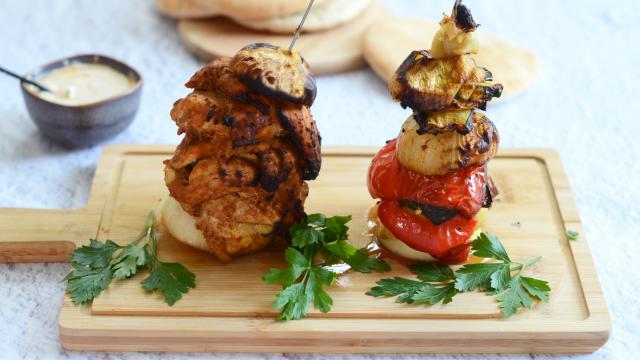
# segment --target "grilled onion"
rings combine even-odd
[[[469,10],[463,5],[457,2],[453,9],[451,17],[445,16],[440,23],[440,28],[433,39],[431,50],[433,57],[437,59],[467,54],[477,54],[478,50],[478,41],[471,34],[478,26],[475,22]]]
[[[436,135],[429,133],[419,134],[421,128],[413,114],[403,124],[397,143],[397,153],[399,161],[404,167],[427,176],[440,175],[468,166],[477,166],[486,162],[494,156],[498,147],[499,139],[497,131],[493,123],[480,111],[474,111],[472,116],[471,129],[466,135],[456,131],[447,131]]]

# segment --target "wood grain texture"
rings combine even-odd
[[[380,17],[384,10],[377,0],[362,14],[347,24],[325,31],[310,33],[304,33],[298,40],[295,47],[303,56],[315,74],[326,74],[342,72],[366,66],[362,51],[362,45],[365,32],[370,23]],[[243,47],[251,43],[269,43],[283,47],[288,47],[291,41],[291,34],[273,34],[245,29],[226,18],[214,18],[203,20],[181,20],[178,25],[180,35],[185,45],[201,59],[208,61],[221,56],[232,56]]]
[[[262,283],[259,278],[268,268],[283,266],[282,249],[276,244],[264,252],[241,258],[229,264],[221,264],[208,254],[184,246],[160,231],[160,258],[181,261],[198,275],[198,286],[173,307],[166,306],[156,294],[144,294],[137,279],[115,283],[89,306],[74,306],[66,296],[60,315],[60,335],[65,348],[76,350],[121,351],[241,351],[348,353],[474,353],[593,352],[607,340],[610,329],[610,320],[586,240],[569,241],[564,234],[566,229],[582,231],[559,158],[550,150],[504,150],[490,163],[490,171],[502,193],[489,214],[486,229],[500,237],[514,260],[542,254],[544,260],[531,271],[550,282],[553,289],[550,302],[505,320],[501,317],[493,298],[477,293],[460,294],[450,305],[429,307],[398,304],[391,299],[374,299],[363,295],[381,276],[411,276],[398,260],[388,258],[394,270],[390,273],[369,275],[349,274],[341,277],[329,291],[334,299],[334,308],[329,314],[311,313],[308,319],[283,323],[273,321],[275,313],[269,306],[279,288]],[[86,242],[89,236],[125,241],[136,233],[144,223],[146,214],[166,193],[162,178],[162,161],[174,151],[172,146],[111,146],[106,148],[99,165],[87,208],[73,214],[54,212],[45,214],[26,210],[0,211],[0,229],[11,228],[22,222],[20,236],[10,238],[14,250],[20,250],[19,243],[34,251],[32,239],[55,248],[59,242],[75,244]],[[350,224],[350,237],[356,242],[367,243],[366,212],[374,203],[366,189],[366,169],[376,148],[333,148],[323,150],[323,170],[318,180],[311,183],[307,211],[333,214],[351,214],[355,217]],[[46,229],[56,230],[50,242],[38,235]],[[30,260],[49,259],[45,251],[31,254]],[[38,215],[37,228],[31,228],[25,222]],[[3,230],[0,234],[0,244],[6,244],[7,238]]]

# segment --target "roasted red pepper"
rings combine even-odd
[[[447,264],[455,264],[464,262],[468,256],[471,237],[477,223],[475,219],[467,220],[458,215],[440,225],[435,225],[424,217],[407,212],[400,207],[397,201],[391,200],[381,200],[378,209],[378,216],[383,225],[397,238],[413,249],[427,253]]]
[[[472,234],[478,222],[473,218],[481,208],[484,200],[487,177],[484,166],[464,168],[441,176],[426,176],[404,168],[396,158],[396,142],[395,139],[382,148],[374,158],[369,169],[368,184],[370,194],[375,198],[381,198],[378,210],[378,216],[385,227],[396,237],[412,248],[429,254],[443,262],[451,264],[464,262],[467,258]],[[400,208],[399,200],[409,200],[449,209],[458,209],[459,214],[439,225],[435,225],[425,217]]]
[[[385,145],[374,158],[369,169],[368,184],[369,191],[373,198],[400,200],[409,200],[449,209],[454,208],[458,210],[459,214],[467,219],[472,219],[481,208],[485,197],[485,185],[487,181],[486,171],[484,165],[476,167],[469,167],[440,176],[428,176],[417,173],[403,167],[398,160],[396,154],[396,141],[394,140]]]

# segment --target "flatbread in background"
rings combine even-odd
[[[326,30],[348,22],[364,12],[371,3],[371,0],[326,0],[321,3],[314,3],[312,10],[308,15],[303,28],[303,32],[312,32]],[[233,19],[238,23],[253,30],[263,30],[275,33],[283,33],[290,34],[295,31],[304,14],[304,10],[293,14],[262,19]]]
[[[238,19],[256,19],[278,17],[297,13],[305,10],[308,4],[308,0],[155,0],[156,6],[159,11],[168,16],[178,18],[204,18],[222,15],[232,17]],[[321,5],[325,0],[315,0],[314,5]]]
[[[379,20],[371,24],[365,35],[364,46],[364,56],[375,72],[387,82],[398,67],[411,51],[430,48],[432,39],[439,28],[438,22],[429,22],[417,19],[407,19],[392,17]],[[476,60],[479,66],[485,67],[491,71],[494,76],[494,82],[504,84],[504,89],[502,96],[495,103],[515,95],[525,89],[532,81],[537,71],[537,61],[535,55],[529,50],[515,46],[496,37],[477,31],[476,35],[479,42],[479,52],[476,56]]]
[[[362,46],[366,30],[370,24],[382,16],[386,12],[378,0],[374,0],[363,14],[343,25],[326,31],[303,34],[297,41],[295,47],[302,55],[309,64],[314,74],[326,74],[346,71],[366,66],[362,51]],[[288,47],[292,38],[291,34],[273,34],[249,30],[225,18],[214,18],[203,20],[181,20],[178,24],[179,33],[185,45],[199,57],[207,61],[222,56],[232,56],[240,49],[248,44],[264,42],[283,47]]]

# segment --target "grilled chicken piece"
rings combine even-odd
[[[243,192],[230,194],[218,199],[205,202],[201,207],[201,214],[197,221],[196,226],[203,231],[209,247],[213,254],[223,261],[229,261],[235,256],[257,251],[268,245],[275,236],[282,236],[285,231],[303,216],[303,205],[308,193],[308,186],[295,175],[275,194],[262,193],[254,195],[249,195]]]
[[[201,137],[215,137],[226,136],[226,130],[218,125],[228,123],[232,120],[241,126],[234,126],[236,133],[246,123],[244,137],[236,136],[236,145],[243,146],[261,138],[259,133],[256,139],[252,139],[252,133],[255,129],[253,124],[265,125],[261,130],[265,136],[277,136],[280,131],[303,155],[304,163],[303,180],[313,180],[318,176],[321,165],[321,138],[308,106],[270,98],[260,93],[252,92],[233,75],[231,68],[232,60],[228,58],[219,58],[208,64],[190,79],[185,86],[197,89],[193,93],[176,103],[172,112],[172,117],[180,128],[179,133],[191,131],[196,133]],[[253,114],[249,120],[241,123],[237,121],[244,111]],[[306,69],[306,64],[303,60],[297,68]],[[304,102],[312,102],[315,97],[315,89],[312,96]],[[311,75],[307,69],[301,79]],[[268,63],[266,59],[261,59],[263,63]],[[241,51],[247,52],[246,48]]]
[[[259,165],[245,159],[237,157],[218,159],[214,157],[202,159],[183,168],[172,168],[169,163],[165,170],[165,181],[169,187],[170,194],[182,204],[195,206],[202,202],[221,197],[228,193],[241,191],[250,192],[257,192],[258,188],[252,189],[259,179],[258,169]]]
[[[315,83],[303,59],[295,52],[291,53],[269,45],[259,44],[243,48],[234,58],[220,58],[208,64],[194,75],[186,85],[195,90],[174,104],[171,116],[178,126],[178,132],[187,134],[170,160],[165,161],[165,181],[172,197],[178,201],[184,210],[196,218],[196,227],[202,231],[212,253],[222,261],[229,261],[235,256],[259,250],[276,238],[288,236],[288,227],[297,222],[304,214],[303,206],[309,190],[304,181],[316,178],[321,165],[320,150],[320,137],[308,106],[315,96]]]
[[[286,137],[302,155],[301,159],[304,167],[303,174],[304,180],[313,180],[318,176],[321,165],[321,138],[314,120],[308,107],[291,104],[271,104],[267,115],[252,105],[235,100],[215,91],[201,91],[197,90],[175,103],[171,114],[179,128],[179,133],[187,133],[196,138],[207,139],[219,146],[226,146],[225,152],[233,151],[232,149],[260,144],[270,139]]]
[[[233,73],[230,67],[232,59],[227,57],[221,57],[212,61],[196,72],[184,86],[196,90],[216,90],[229,96],[237,96],[240,94],[247,93],[249,90]]]
[[[466,134],[462,134],[457,131],[449,131],[436,134],[427,133],[419,134],[420,126],[413,115],[408,118],[403,125],[397,144],[397,154],[399,162],[406,168],[424,175],[440,175],[469,166],[477,166],[485,163],[494,156],[498,148],[499,138],[497,131],[493,123],[480,111],[475,111],[472,115],[471,130]]]

